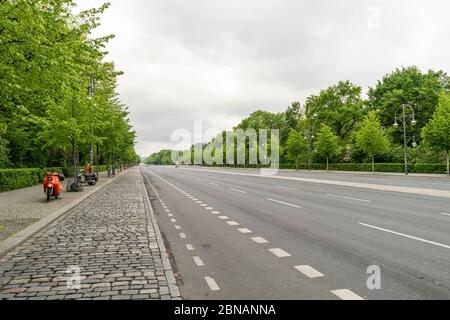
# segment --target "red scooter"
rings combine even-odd
[[[58,197],[61,193],[62,188],[61,181],[64,181],[64,175],[56,173],[47,173],[44,178],[44,184],[43,182],[44,189],[44,193],[45,193],[47,197],[47,201],[50,201],[50,198],[53,197],[58,200]]]

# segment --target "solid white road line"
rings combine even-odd
[[[193,259],[196,265],[199,266],[205,266],[205,265],[201,259],[200,257],[196,256],[194,256]]]
[[[289,257],[292,255],[287,252],[279,248],[273,248],[268,250],[276,256],[280,258],[285,257]]]
[[[337,195],[331,194],[327,194],[327,195],[332,197],[345,199],[357,201],[370,203],[373,201],[362,199],[356,198],[344,196]]]
[[[229,224],[231,226],[237,226],[240,224],[238,222],[234,221],[230,221],[226,223]]]
[[[254,237],[250,239],[254,240],[253,241],[259,244],[264,244],[269,242],[265,239],[261,237]]]
[[[278,200],[273,199],[269,198],[265,198],[268,200],[276,203],[282,204],[293,207],[297,208],[301,208],[300,206],[292,204]]]
[[[301,265],[299,266],[295,266],[294,268],[301,272],[305,275],[310,278],[314,278],[323,277],[324,275],[315,269],[308,265]]]
[[[244,191],[238,189],[230,188],[229,190],[240,193],[244,194],[248,194],[246,193],[248,192]]]
[[[334,294],[343,300],[363,300],[365,299],[361,297],[350,290],[348,289],[338,289],[340,290],[336,290],[330,291]]]
[[[244,234],[248,234],[253,232],[252,231],[246,228],[240,228],[242,229],[238,229],[238,231]]]
[[[217,284],[213,278],[209,277],[204,277],[211,291],[219,291],[220,289],[220,288]]]
[[[180,238],[185,239],[186,238],[186,234],[185,233],[181,233],[179,234]]]
[[[186,244],[186,246],[187,250],[192,251],[194,250],[194,247],[190,244]]]
[[[358,222],[360,225],[368,227],[374,229],[382,231],[401,236],[412,239],[430,244],[448,249],[450,249],[450,246],[448,245],[443,244],[435,242],[420,238],[401,233],[394,231],[378,227],[360,222]]]
[[[441,215],[443,215],[450,216],[450,213],[441,213]]]
[[[227,220],[230,218],[227,216],[219,216],[218,218],[221,220]]]
[[[181,226],[177,225],[174,226],[176,230],[181,230],[182,229]]]

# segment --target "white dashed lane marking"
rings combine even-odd
[[[240,224],[238,222],[234,221],[230,221],[226,223],[229,224],[231,226],[237,226]]]
[[[218,211],[213,211],[210,213],[217,215],[222,214]]]
[[[202,261],[200,257],[196,256],[194,256],[193,259],[196,265],[199,266],[205,266],[204,262]]]
[[[450,216],[450,213],[441,213],[441,215],[443,215]]]
[[[174,226],[176,230],[181,230],[182,229],[181,226],[177,225]]]
[[[296,208],[301,208],[300,206],[293,204],[282,201],[269,198],[266,198],[267,200],[277,203],[285,205]]]
[[[218,184],[214,183],[208,183],[211,185],[216,186],[220,186]]]
[[[236,192],[244,194],[248,194],[246,193],[248,192],[244,191],[238,189],[230,188],[230,190]]]
[[[221,220],[227,220],[230,218],[226,216],[219,216],[218,218]]]
[[[176,223],[177,222],[176,219],[170,219],[172,223]]]
[[[270,251],[270,252],[276,256],[280,258],[285,257],[289,257],[292,255],[287,252],[279,248],[273,248],[268,250]]]
[[[205,211],[206,210],[210,211],[214,209],[211,207],[205,207]]]
[[[400,236],[419,241],[430,244],[448,249],[450,249],[450,246],[445,244],[435,242],[424,239],[409,235],[390,230],[378,227],[363,223],[359,222],[360,225],[377,230],[382,231],[396,235]]]
[[[363,300],[365,299],[361,297],[350,290],[348,289],[338,289],[340,290],[336,290],[330,291],[334,294],[343,300]]]
[[[173,217],[173,214],[169,213],[168,215],[169,217]]]
[[[336,195],[332,194],[328,194],[328,196],[350,200],[354,200],[355,201],[371,203],[373,201],[362,199],[356,198],[344,196]]]
[[[210,277],[204,277],[211,291],[219,291],[220,289],[220,287],[219,287],[214,279]]]
[[[185,233],[181,233],[179,234],[180,238],[185,239],[186,238],[186,234]]]
[[[238,229],[238,231],[244,234],[248,234],[253,232],[252,231],[246,228],[242,228]]]
[[[194,250],[194,247],[190,244],[186,244],[186,246],[187,250],[192,251]]]
[[[265,239],[261,237],[254,237],[250,239],[254,240],[253,241],[259,244],[264,244],[269,242]]]
[[[310,278],[314,278],[323,277],[324,275],[315,269],[308,265],[302,265],[293,267],[305,275]]]

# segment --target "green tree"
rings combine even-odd
[[[310,123],[317,127],[321,124],[325,124],[329,126],[338,137],[343,141],[347,140],[359,122],[363,119],[365,112],[363,100],[361,98],[361,87],[355,85],[347,81],[340,81],[337,85],[331,86],[325,90],[323,90],[317,95],[313,95],[307,98],[305,105],[306,116]]]
[[[317,139],[314,144],[316,152],[321,156],[326,157],[327,171],[329,170],[329,162],[330,158],[334,157],[340,154],[341,150],[341,147],[339,143],[339,139],[333,132],[331,128],[327,125],[322,125],[322,126],[317,136]]]
[[[433,148],[440,151],[446,151],[447,175],[450,175],[450,158],[449,154],[450,150],[450,94],[441,94],[438,107],[429,123],[424,128],[422,132],[425,143]]]
[[[287,156],[290,161],[295,161],[296,169],[297,171],[298,169],[298,165],[302,155],[304,155],[304,153],[307,149],[307,146],[305,140],[299,133],[299,132],[293,129],[291,129],[289,135],[286,146],[286,150]]]
[[[371,158],[372,164],[372,172],[375,173],[375,168],[374,164],[376,155],[380,155],[388,152],[389,148],[389,140],[382,128],[379,120],[375,112],[369,112],[369,113],[364,120],[362,125],[360,129],[356,133],[356,143],[357,147],[361,149],[364,153],[368,154]]]
[[[368,90],[368,105],[370,109],[377,110],[382,125],[386,128],[392,126],[393,120],[397,110],[402,104],[410,104],[414,109],[417,122],[416,128],[420,131],[428,122],[432,116],[438,104],[440,92],[450,89],[450,78],[442,71],[430,71],[423,73],[416,67],[409,67],[405,68],[397,69],[395,71],[387,75],[373,87]],[[402,143],[403,136],[398,132],[391,132],[395,143]],[[420,134],[416,138],[420,141]]]
[[[135,162],[136,158],[134,147],[135,135],[127,118],[128,114],[126,107],[121,104],[116,93],[116,79],[121,73],[114,70],[114,65],[103,61],[106,55],[105,47],[111,36],[91,38],[92,31],[100,24],[99,15],[110,5],[107,3],[98,8],[84,11],[78,14],[73,13],[74,2],[70,0],[43,0],[37,1],[16,0],[0,2],[0,165],[17,167],[34,166],[46,166],[54,160],[63,159],[76,159],[80,153],[85,159],[91,143],[95,143],[102,154],[115,152],[123,162]],[[89,78],[96,79],[97,84],[95,97],[88,96]]]

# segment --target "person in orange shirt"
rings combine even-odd
[[[88,162],[86,166],[86,174],[90,174],[91,172],[91,166],[89,162]]]

